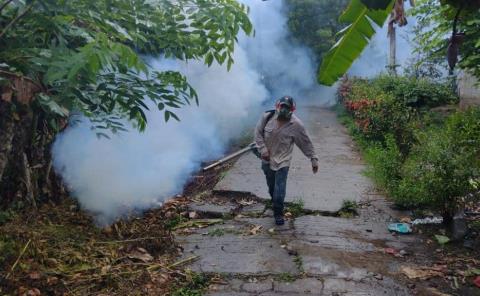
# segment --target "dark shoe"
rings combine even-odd
[[[285,222],[283,216],[276,216],[275,219],[275,224],[278,225],[284,225]]]

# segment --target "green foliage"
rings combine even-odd
[[[453,27],[453,21],[460,7],[462,8],[456,30],[465,34],[464,40],[460,45],[460,67],[468,70],[480,78],[480,54],[478,50],[480,39],[480,11],[478,1],[455,1],[451,0],[438,2],[437,0],[417,0],[413,15],[417,17],[418,26],[415,33],[418,52],[423,52],[423,58],[433,61],[446,60],[448,43]],[[379,25],[382,26],[392,9],[393,1],[383,0],[351,0],[349,6],[339,19],[351,24],[337,33],[342,35],[338,42],[332,47],[322,62],[318,75],[319,83],[331,85],[347,72],[352,63],[360,54],[368,43],[374,33],[373,28],[367,18]],[[418,65],[424,61],[417,61]]]
[[[303,200],[299,199],[288,204],[286,211],[291,213],[293,217],[297,217],[303,214],[304,210],[304,204]]]
[[[287,272],[285,272],[278,275],[278,280],[282,282],[294,282],[295,280],[295,276]]]
[[[311,48],[319,62],[321,62],[324,54],[334,45],[336,32],[340,30],[342,26],[337,20],[338,16],[343,10],[347,6],[348,0],[287,0],[288,10],[288,26],[294,38]]]
[[[349,69],[352,64],[360,55],[374,34],[375,30],[372,23],[374,23],[381,27],[390,13],[393,6],[394,0],[391,1],[386,9],[380,10],[369,9],[363,4],[361,0],[351,0],[350,4],[340,17],[340,21],[348,23],[347,27],[338,32],[341,36],[338,41],[325,56],[321,64],[318,75],[318,81],[323,84],[328,85],[333,85]]]
[[[294,257],[294,262],[300,272],[303,272],[304,270],[303,265],[303,261],[302,257],[298,254],[297,253]]]
[[[354,79],[343,81],[339,91],[340,98],[347,110],[353,117],[355,121],[355,128],[366,140],[381,143],[385,148],[387,134],[393,136],[402,154],[406,155],[415,141],[414,131],[420,127],[425,119],[431,120],[425,116],[424,108],[459,102],[458,98],[450,89],[446,83],[435,82],[427,79],[420,79],[409,77],[383,75],[371,80]],[[419,120],[422,115],[422,121]]]
[[[408,106],[417,108],[422,107],[434,107],[442,105],[458,103],[458,96],[451,90],[451,86],[447,83],[441,83],[425,78],[420,78],[401,76],[382,75],[374,80],[374,83],[382,90],[393,95],[397,100],[400,99]]]
[[[457,12],[460,1],[443,1],[445,5],[438,5],[438,1],[430,0],[417,0],[416,5],[412,13],[417,19],[417,26],[415,30],[416,40],[416,51],[426,53],[425,59],[437,61],[440,59],[444,61],[447,54],[448,43],[452,34],[454,18]],[[475,1],[462,1],[467,2],[475,6],[463,5],[457,25],[457,31],[465,33],[465,37],[459,48],[459,66],[464,69],[468,70],[477,77],[480,77],[480,52],[478,49],[480,42],[480,11]]]
[[[13,261],[15,256],[18,256],[17,252],[18,252],[19,247],[17,244],[17,240],[9,236],[5,235],[0,235],[0,264],[1,266],[5,266],[5,262],[8,261],[12,260]]]
[[[207,276],[201,273],[192,272],[187,270],[187,277],[186,281],[185,286],[180,287],[173,291],[172,296],[203,296],[203,290],[207,287],[210,280]]]
[[[134,122],[140,130],[144,130],[147,120],[144,112],[152,107],[163,110],[166,122],[171,118],[178,119],[173,110],[198,99],[197,95],[184,76],[178,72],[153,70],[146,62],[151,55],[183,60],[202,59],[210,66],[215,61],[230,68],[233,63],[232,57],[237,35],[241,30],[248,34],[252,33],[252,25],[247,16],[247,7],[233,0],[182,0],[178,1],[164,0],[155,1],[103,0],[99,1],[85,0],[75,1],[46,0],[26,2],[12,1],[1,10],[0,23],[13,25],[2,26],[3,30],[0,34],[0,58],[2,70],[28,77],[41,86],[41,91],[37,98],[43,110],[61,116],[66,116],[66,111],[77,110],[92,118],[100,119],[98,128],[121,129],[119,118],[126,118]]]
[[[344,200],[342,203],[342,207],[338,213],[340,217],[345,218],[352,218],[358,214],[357,209],[358,209],[358,205],[356,201],[348,200]]]
[[[402,152],[407,153],[413,141],[413,135],[411,126],[414,122],[413,120],[416,116],[416,111],[397,98],[390,92],[384,90],[377,79],[369,80],[354,79],[343,82],[349,84],[347,92],[342,99],[347,111],[351,113],[355,121],[355,128],[366,140],[385,144],[387,135],[393,135]]]
[[[188,219],[179,214],[176,214],[176,215],[165,222],[165,224],[166,228],[171,230],[173,229],[180,224],[185,222],[189,220]]]
[[[9,209],[10,210],[0,211],[0,225],[2,225],[12,220],[15,216],[15,212],[13,210]]]
[[[391,134],[385,136],[385,144],[383,145],[376,143],[370,145],[365,151],[365,157],[368,164],[368,168],[366,172],[367,176],[371,177],[378,186],[385,189],[391,193],[395,192],[400,178],[400,171],[404,158],[397,145],[394,138]]]
[[[397,198],[399,203],[409,206],[428,206],[438,210],[448,217],[452,217],[458,203],[463,197],[474,189],[469,180],[480,178],[480,109],[472,109],[465,112],[459,112],[449,117],[447,121],[443,127],[430,129],[419,134],[419,143],[414,148],[402,168],[402,179],[399,184]]]
[[[480,176],[480,109],[472,109],[465,112],[458,112],[443,119],[427,109],[431,106],[437,106],[440,102],[447,103],[455,102],[455,96],[442,84],[411,78],[383,76],[372,80],[344,80],[339,89],[339,99],[351,119],[343,119],[354,133],[355,138],[359,140],[369,166],[367,174],[394,199],[397,205],[410,208],[426,208],[439,211],[447,218],[452,216],[458,204],[464,197],[475,189],[475,182]]]

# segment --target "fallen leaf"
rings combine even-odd
[[[423,280],[437,276],[442,276],[443,274],[442,272],[435,270],[433,270],[427,267],[415,267],[417,268],[406,266],[402,266],[400,270],[410,279],[421,279]]]
[[[243,199],[237,202],[237,203],[244,206],[249,205],[251,205],[255,203],[255,201],[251,200],[247,200]]]
[[[209,226],[215,224],[223,222],[223,219],[198,219],[196,220],[192,220],[185,222],[181,223],[175,227],[174,226],[174,230],[181,229],[181,228],[194,227],[201,228]]]
[[[138,251],[134,251],[128,255],[128,258],[132,259],[136,259],[145,262],[145,263],[148,262],[152,261],[154,259],[149,253],[145,253]]]
[[[102,275],[106,275],[111,268],[111,267],[110,265],[106,265],[101,268],[101,273]]]
[[[254,225],[249,231],[248,233],[251,235],[255,235],[264,227],[261,225]]]
[[[58,278],[53,276],[51,277],[47,277],[47,284],[50,285],[56,285],[58,282]]]

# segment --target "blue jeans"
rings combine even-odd
[[[283,215],[284,205],[284,201],[286,193],[286,186],[289,167],[284,167],[276,171],[272,170],[269,165],[270,164],[262,161],[262,169],[265,174],[270,196],[271,195],[274,214],[275,217]]]

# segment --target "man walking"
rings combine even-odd
[[[287,179],[294,143],[298,146],[305,156],[311,160],[313,173],[317,173],[318,169],[318,158],[315,153],[313,145],[300,119],[293,114],[296,108],[296,105],[292,97],[284,96],[277,101],[275,105],[275,111],[265,112],[258,122],[255,131],[255,141],[262,158],[262,169],[265,174],[270,196],[272,200],[275,222],[278,225],[284,225],[284,219],[283,213]]]

